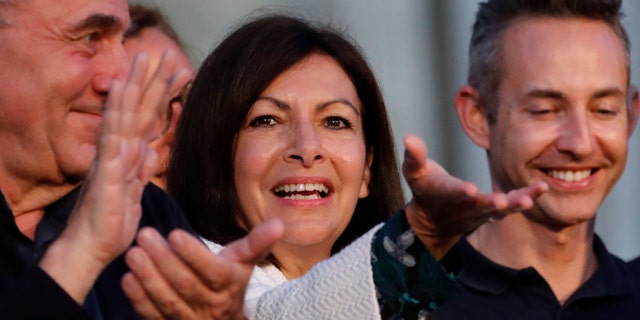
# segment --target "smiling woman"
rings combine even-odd
[[[272,251],[279,262],[280,269],[288,279],[299,277],[318,262],[330,256],[333,245],[348,225],[358,200],[367,196],[370,177],[370,165],[363,132],[359,98],[350,79],[334,59],[324,54],[312,53],[276,78],[252,106],[237,136],[234,160],[234,177],[240,206],[249,228],[274,217],[280,218],[286,225],[284,238]],[[298,253],[305,248],[304,256]]]
[[[168,175],[168,189],[187,214],[198,233],[204,238],[223,245],[246,235],[253,227],[272,218],[280,218],[285,224],[285,235],[272,251],[272,256],[249,286],[246,313],[252,315],[252,299],[266,288],[303,275],[317,263],[329,257],[398,210],[404,202],[396,163],[394,146],[384,103],[374,75],[357,47],[337,32],[324,28],[317,28],[299,19],[278,14],[251,20],[229,35],[205,60],[194,82],[176,133],[176,141]]]

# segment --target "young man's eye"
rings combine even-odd
[[[352,123],[348,120],[344,118],[336,116],[331,116],[333,117],[328,117],[326,120],[326,126],[333,129],[343,129],[350,128],[352,127]]]
[[[538,116],[546,115],[552,113],[553,110],[551,109],[534,109],[529,111],[531,115]]]
[[[269,115],[265,115],[263,116],[259,116],[250,121],[249,126],[252,127],[269,127],[274,125],[277,124],[275,117]]]
[[[616,116],[621,108],[612,106],[604,106],[596,109],[595,111],[598,115],[607,117]]]
[[[537,118],[544,118],[548,117],[552,115],[560,110],[559,108],[554,106],[545,104],[546,105],[537,105],[531,106],[525,109],[528,114],[532,117]]]
[[[601,109],[597,110],[598,113],[602,115],[615,115],[616,113],[616,111],[608,109]]]

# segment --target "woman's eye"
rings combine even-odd
[[[269,127],[274,125],[278,123],[277,122],[276,120],[273,116],[267,115],[263,116],[259,116],[253,119],[249,124],[252,127]]]
[[[344,118],[336,116],[331,116],[333,117],[328,117],[326,120],[326,126],[333,129],[344,129],[351,128],[352,126],[351,122],[348,120]]]

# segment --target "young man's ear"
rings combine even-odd
[[[627,102],[629,106],[628,111],[629,111],[628,118],[629,123],[628,130],[628,136],[630,137],[634,130],[638,120],[640,104],[639,99],[639,93],[638,88],[634,85],[630,85],[629,92],[628,102]]]
[[[463,129],[470,139],[479,146],[488,150],[490,146],[489,135],[489,124],[484,109],[480,106],[478,93],[476,89],[469,85],[464,85],[458,92],[455,97],[455,104],[458,117]]]

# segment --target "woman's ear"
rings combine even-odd
[[[477,90],[473,87],[469,85],[464,85],[458,92],[455,97],[455,104],[458,117],[464,131],[474,143],[483,148],[488,150],[490,146],[489,137],[489,124],[485,111],[479,102],[479,96]]]
[[[365,165],[363,174],[363,178],[359,194],[359,198],[366,198],[369,194],[369,190],[368,186],[370,182],[371,178],[371,167],[373,159],[373,148],[369,148],[368,152],[367,153]]]

